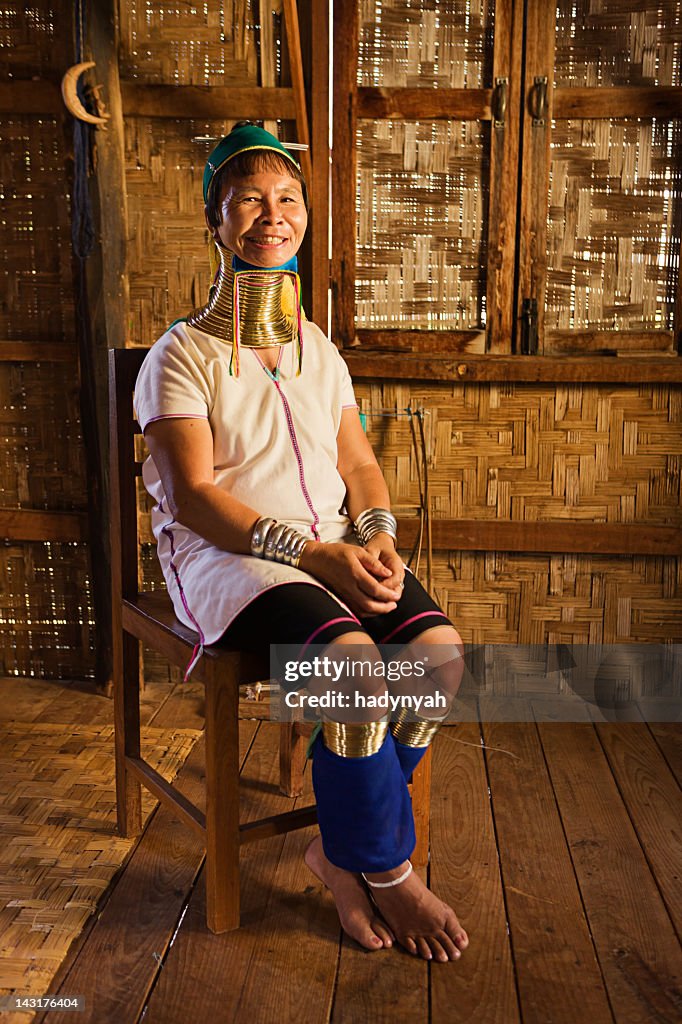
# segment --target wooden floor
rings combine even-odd
[[[429,965],[396,949],[368,954],[341,934],[331,897],[303,865],[301,855],[313,829],[249,845],[242,850],[243,927],[238,931],[214,937],[205,927],[202,852],[194,835],[159,807],[81,938],[73,944],[50,992],[87,997],[85,1014],[51,1012],[35,1019],[62,1024],[87,1021],[156,1024],[233,1021],[356,1024],[390,1022],[481,1022],[485,1024],[577,1024],[679,1022],[682,1018],[680,933],[682,928],[682,860],[682,731],[675,725],[542,722],[538,724],[467,724],[441,730],[435,745],[432,803],[430,885],[455,907],[472,941],[461,963]],[[14,679],[0,685],[2,715],[32,722],[110,722],[112,703],[80,684],[70,686]],[[277,730],[259,722],[242,722],[243,819],[288,809],[292,803],[277,793]],[[142,722],[159,726],[202,727],[202,690],[196,683],[148,687],[142,705]],[[202,802],[203,741],[197,742],[177,782],[188,796]]]

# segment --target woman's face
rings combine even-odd
[[[300,248],[307,225],[307,214],[300,185],[297,180],[279,171],[263,170],[226,184],[219,203],[223,222],[211,231],[221,244],[247,263],[266,268],[279,266],[292,258]]]

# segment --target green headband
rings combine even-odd
[[[211,183],[217,172],[232,158],[248,150],[272,150],[285,157],[300,172],[300,166],[293,156],[274,135],[255,125],[248,124],[234,129],[214,148],[207,161],[203,177],[203,197],[206,204]]]

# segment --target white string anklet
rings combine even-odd
[[[361,872],[363,878],[370,887],[377,888],[384,888],[396,886],[406,880],[413,871],[412,863],[408,859],[408,867],[404,873],[394,880],[387,882],[373,882],[368,879],[364,872]]]

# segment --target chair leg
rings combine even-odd
[[[142,830],[141,784],[126,768],[126,757],[140,757],[140,722],[139,699],[140,695],[139,642],[135,637],[119,628],[114,633],[115,640],[113,654],[114,711],[117,815],[117,824],[120,835],[127,838],[139,835]]]
[[[300,797],[303,792],[303,772],[305,761],[306,738],[303,734],[299,723],[289,721],[280,723],[280,791],[285,795],[291,797]]]
[[[224,666],[217,670],[209,665],[205,686],[205,731],[207,800],[206,821],[206,878],[207,924],[211,932],[218,933],[237,929],[240,924],[240,884],[239,861],[240,836],[239,821],[239,759],[238,684],[235,671],[227,672]]]
[[[414,771],[412,777],[412,803],[417,843],[411,859],[415,868],[427,866],[429,858],[430,803],[432,749],[431,744]]]

